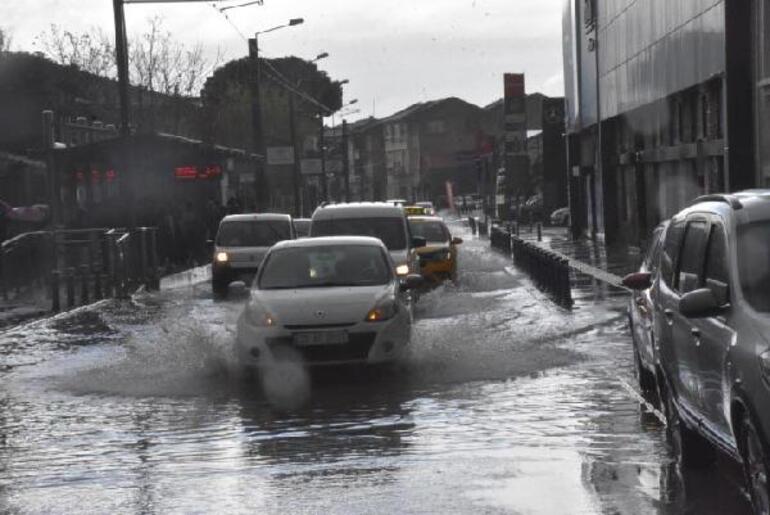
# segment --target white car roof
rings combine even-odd
[[[380,217],[396,217],[403,218],[405,215],[402,207],[391,204],[379,202],[362,202],[358,203],[353,203],[335,204],[317,208],[313,215],[313,220],[318,220],[340,218],[357,218]]]
[[[327,237],[318,237],[293,240],[287,240],[276,243],[272,249],[280,249],[300,247],[337,246],[350,246],[354,245],[361,246],[375,246],[381,248],[387,252],[384,244],[377,238],[362,236],[331,236]]]
[[[223,218],[222,222],[239,221],[243,222],[248,221],[282,221],[291,222],[291,216],[287,214],[273,213],[251,213],[249,214],[240,214],[228,215]]]

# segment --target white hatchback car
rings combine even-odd
[[[300,356],[305,365],[375,364],[394,361],[402,355],[410,342],[412,315],[405,291],[420,286],[423,280],[418,274],[399,279],[387,250],[380,240],[369,237],[322,237],[280,242],[268,252],[253,284],[251,298],[237,322],[237,352],[244,365],[259,368],[271,365],[285,356]]]

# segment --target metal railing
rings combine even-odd
[[[532,277],[538,288],[549,294],[556,303],[566,308],[571,308],[573,304],[571,290],[569,261],[561,256],[532,242],[524,240],[517,236],[511,236],[511,246],[514,264],[522,269]]]
[[[512,225],[508,227],[493,225],[490,232],[490,245],[497,250],[511,256],[515,265],[529,275],[540,290],[546,292],[557,304],[569,309],[573,304],[571,289],[569,261],[561,255],[540,246],[535,243],[523,239],[518,236],[518,225]],[[538,241],[542,240],[542,233],[538,229]]]
[[[0,255],[0,293],[6,299],[20,299],[47,290],[51,308],[55,312],[109,297],[125,298],[142,286],[150,290],[159,289],[159,275],[157,252],[157,230],[153,227],[142,227],[133,230],[100,228],[46,231],[22,234],[2,244]]]

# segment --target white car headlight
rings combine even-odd
[[[410,270],[408,265],[406,264],[402,264],[396,267],[396,271],[397,275],[401,276],[405,276],[409,274]]]
[[[218,252],[215,257],[216,261],[220,263],[224,263],[228,261],[229,259],[229,255],[225,252]]]
[[[368,322],[378,322],[388,320],[394,317],[398,311],[398,307],[394,299],[390,298],[381,300],[368,312],[365,320]]]
[[[261,306],[250,304],[246,308],[246,317],[250,324],[259,327],[272,327],[278,324],[275,316]]]

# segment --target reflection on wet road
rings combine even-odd
[[[431,292],[419,302],[412,353],[396,371],[335,371],[314,376],[309,404],[289,413],[270,406],[258,383],[243,380],[231,356],[232,328],[247,294],[237,290],[228,302],[213,302],[208,283],[180,284],[156,296],[137,297],[132,304],[111,304],[0,333],[0,512],[313,512],[346,513],[376,512],[433,513],[499,512],[536,513],[744,513],[748,508],[735,470],[679,474],[666,451],[663,426],[633,396],[629,339],[623,314],[625,298],[583,280],[575,311],[569,314],[549,303],[501,257],[470,236],[462,248],[460,282]]]

